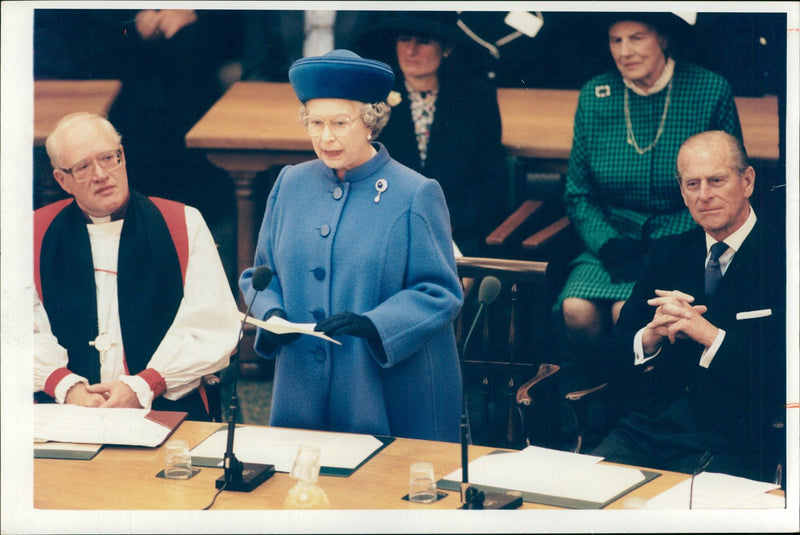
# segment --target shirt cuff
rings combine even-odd
[[[659,348],[654,354],[649,356],[645,356],[643,346],[642,339],[645,328],[639,330],[636,334],[633,341],[634,361],[634,365],[640,365],[650,360],[659,354],[662,348]]]
[[[723,341],[725,336],[725,331],[722,329],[718,329],[718,333],[716,337],[711,346],[705,349],[701,355],[699,365],[705,368],[709,368],[712,361]]]
[[[136,395],[140,405],[145,409],[150,409],[154,398],[153,392],[150,386],[146,380],[138,375],[133,376],[124,375],[120,377],[121,381],[131,388]]]
[[[82,382],[88,385],[88,381],[84,378],[76,374],[70,373],[61,379],[56,386],[53,393],[53,397],[56,402],[60,404],[65,403],[66,396],[69,390],[75,385]]]

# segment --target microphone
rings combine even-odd
[[[217,489],[245,492],[251,492],[275,473],[274,465],[269,464],[243,463],[238,460],[233,451],[236,413],[239,405],[237,392],[239,373],[238,359],[243,330],[256,296],[270,284],[274,273],[266,266],[260,266],[254,269],[251,280],[252,286],[255,291],[247,307],[238,335],[236,356],[233,368],[232,391],[228,417],[227,443],[224,459],[224,475],[218,478],[215,485]]]
[[[459,509],[513,509],[519,507],[522,502],[521,497],[503,493],[493,492],[485,493],[476,488],[469,485],[468,466],[468,445],[470,441],[468,437],[469,429],[465,387],[462,391],[462,411],[460,428],[461,434],[461,450],[462,472],[461,495],[462,505]],[[478,293],[479,306],[461,349],[461,355],[460,362],[463,382],[465,375],[464,361],[468,346],[475,328],[486,307],[490,305],[498,296],[502,287],[500,280],[493,276],[486,276],[481,281]]]
[[[485,308],[493,302],[498,296],[502,288],[501,282],[495,276],[487,276],[482,279],[479,287],[478,296],[479,307],[476,313],[470,328],[465,338],[464,344],[462,346],[462,360],[466,354],[466,350],[473,334],[475,328]]]

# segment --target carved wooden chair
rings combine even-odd
[[[473,398],[469,400],[474,442],[499,447],[516,447],[524,444],[515,398],[518,385],[534,374],[540,362],[552,353],[548,349],[552,341],[548,330],[552,291],[547,284],[547,263],[543,262],[471,257],[457,258],[458,273],[465,287],[465,303],[455,325],[460,354],[463,359],[465,372],[464,384],[479,385],[479,389],[467,388]],[[502,288],[497,299],[485,309],[483,319],[478,325],[464,354],[463,342],[478,309],[477,296],[481,280],[490,274],[501,280]]]

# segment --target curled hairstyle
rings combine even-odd
[[[86,122],[95,124],[99,129],[117,144],[120,144],[122,138],[115,128],[106,118],[96,114],[88,112],[77,112],[67,115],[61,119],[53,131],[48,137],[45,144],[46,150],[52,166],[59,169],[59,154],[66,131],[73,125]]]
[[[353,101],[359,109],[359,116],[371,132],[371,140],[376,139],[389,120],[391,113],[391,108],[386,102],[368,103]],[[301,123],[309,116],[307,105],[303,104],[299,111],[299,116]]]

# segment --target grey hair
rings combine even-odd
[[[115,141],[116,144],[120,144],[122,137],[115,128],[106,118],[94,113],[86,112],[76,112],[67,115],[62,118],[47,139],[45,145],[48,156],[53,167],[58,168],[59,152],[66,130],[73,125],[84,122],[93,123],[105,134]]]
[[[720,142],[728,147],[729,166],[740,176],[748,169],[749,165],[745,147],[740,139],[725,131],[719,130],[710,130],[701,132],[692,136],[684,141],[679,148],[678,155],[684,148],[699,142],[707,142],[709,143]],[[682,181],[676,160],[675,176],[680,185]]]
[[[386,102],[368,103],[352,101],[357,105],[361,119],[371,131],[371,140],[375,140],[388,122],[391,114],[391,108]],[[307,107],[304,103],[299,110],[299,118],[302,123],[308,115],[308,111]]]
[[[376,139],[389,120],[391,113],[391,107],[385,102],[371,103],[358,103],[361,110],[361,117],[367,127],[371,129],[372,133],[372,140]]]

